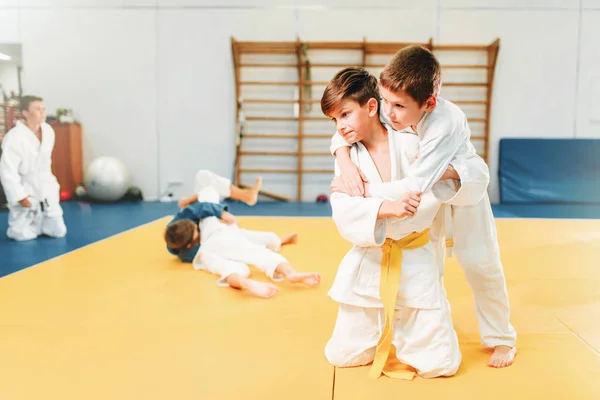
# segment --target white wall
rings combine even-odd
[[[577,88],[576,109],[576,133],[577,137],[586,138],[596,138],[600,137],[600,49],[598,45],[598,38],[600,38],[600,0],[584,0],[584,4],[596,7],[592,10],[587,10],[583,12],[580,28],[581,32],[579,67],[579,80]]]
[[[427,0],[418,2],[405,0],[371,0],[367,9],[363,0],[222,0],[0,0],[0,42],[21,43],[23,47],[23,84],[25,92],[39,94],[45,98],[49,110],[64,107],[73,108],[85,129],[85,163],[102,154],[118,156],[132,169],[135,184],[141,187],[147,198],[156,197],[170,179],[182,179],[185,183],[178,194],[191,190],[193,174],[199,168],[210,168],[226,176],[232,176],[234,159],[234,92],[230,43],[231,35],[240,40],[293,40],[298,36],[305,40],[360,40],[364,36],[373,41],[425,41],[432,36],[437,43],[488,43],[497,37],[502,38],[494,85],[491,132],[492,140],[490,165],[494,179],[491,186],[492,199],[497,199],[497,141],[503,137],[600,137],[600,56],[596,38],[600,37],[600,0]],[[322,178],[304,199],[311,200],[315,190],[327,191],[327,182]]]
[[[18,63],[10,61],[0,61],[0,84],[3,91],[8,95],[13,91],[18,94],[19,93],[18,78]],[[3,101],[1,96],[0,92],[0,101]]]
[[[235,93],[231,49],[231,36],[246,40],[272,40],[277,37],[283,40],[294,40],[295,12],[290,9],[225,9],[215,8],[182,10],[174,8],[159,11],[158,35],[159,39],[159,100],[160,180],[162,189],[172,179],[183,179],[186,184],[179,193],[191,192],[194,173],[200,168],[213,170],[221,175],[232,178],[233,174],[235,147]],[[270,173],[266,178],[265,190],[269,190],[275,179]],[[256,28],[269,26],[269,30]]]

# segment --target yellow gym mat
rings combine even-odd
[[[275,231],[279,234],[299,232],[299,244],[285,247],[282,252],[299,271],[318,271],[324,276],[319,289],[280,283],[281,290],[272,299],[261,299],[232,289],[216,287],[216,277],[176,261],[164,248],[162,233],[167,217],[0,279],[0,400],[78,399],[200,399],[204,400],[241,399],[430,399],[591,399],[600,398],[600,382],[596,377],[600,370],[600,279],[600,220],[501,220],[497,223],[512,309],[512,320],[519,335],[519,351],[514,365],[500,371],[485,366],[490,353],[480,347],[471,292],[454,257],[446,266],[446,283],[463,354],[463,363],[456,377],[428,380],[417,378],[411,382],[381,378],[376,381],[367,378],[368,368],[335,369],[327,363],[322,351],[334,325],[337,305],[326,296],[339,262],[349,247],[339,236],[331,219],[323,218],[240,217],[239,222],[244,228]],[[253,279],[267,281],[261,272],[253,269]]]

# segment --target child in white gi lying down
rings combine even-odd
[[[196,194],[182,199],[179,205],[185,207],[168,225],[165,231],[165,240],[169,251],[177,256],[185,262],[192,262],[195,269],[205,270],[219,276],[218,285],[247,290],[255,295],[266,298],[273,296],[280,289],[275,285],[250,279],[249,264],[256,266],[276,283],[285,279],[293,283],[303,283],[310,286],[319,285],[321,278],[317,272],[297,272],[283,256],[278,253],[282,245],[297,243],[297,234],[291,234],[281,238],[274,233],[246,230],[239,227],[234,218],[220,202],[220,197],[229,197],[243,201],[250,205],[255,203],[261,183],[260,178],[250,190],[237,189],[228,179],[219,176],[210,171],[202,170],[196,174]]]

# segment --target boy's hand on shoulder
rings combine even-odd
[[[336,193],[334,192],[340,193],[349,194],[349,191],[345,183],[341,178],[342,177],[334,177],[330,185],[330,189],[332,193]]]
[[[345,193],[351,196],[356,196],[365,197],[367,192],[366,189],[365,184],[368,180],[357,166],[350,162],[350,163],[340,165],[341,174],[340,177],[335,177],[332,181],[331,188],[332,192],[340,192]]]

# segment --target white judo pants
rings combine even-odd
[[[9,211],[7,236],[11,239],[19,241],[31,240],[36,238],[42,234],[52,237],[62,237],[66,235],[67,229],[63,217],[63,210],[59,203],[58,192],[55,195],[49,196],[45,199],[40,200],[33,197],[29,197],[32,207],[23,207],[19,203],[13,204],[9,204]]]
[[[231,274],[237,274],[243,277],[250,277],[250,272],[248,265],[253,265],[262,271],[273,281],[281,281],[282,277],[276,276],[275,270],[280,264],[289,262],[277,252],[281,247],[281,239],[274,233],[242,229],[235,225],[224,224],[215,217],[204,218],[200,223],[201,237],[202,242],[197,256],[194,261],[194,266],[198,269],[203,269],[221,277],[216,284],[223,286],[228,286],[227,279]],[[199,202],[208,202],[219,203],[221,197],[229,197],[231,184],[229,179],[217,175],[210,171],[202,170],[196,174],[196,190]]]
[[[426,378],[455,375],[462,360],[457,336],[452,323],[449,302],[444,298],[442,307],[438,309],[419,309],[404,307],[398,308],[395,312],[392,343],[396,348],[396,356],[401,362],[414,368],[419,376]],[[367,365],[373,362],[376,350],[376,346],[385,325],[384,312],[383,308],[366,308],[340,304],[333,333],[325,348],[325,355],[329,362],[336,367],[350,367]]]
[[[474,294],[475,306],[482,344],[488,347],[494,347],[499,345],[516,346],[517,333],[510,322],[510,309],[506,284],[499,248],[495,223],[488,195],[486,194],[480,202],[473,206],[460,206],[452,207],[452,225],[454,244],[453,250],[469,284]]]

